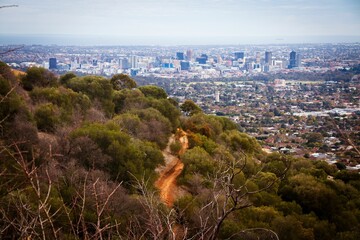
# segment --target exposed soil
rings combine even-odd
[[[163,152],[163,155],[165,159],[166,166],[159,169],[160,173],[160,178],[155,182],[156,187],[160,190],[160,196],[162,200],[168,207],[172,207],[175,199],[176,199],[179,190],[176,184],[176,179],[181,173],[183,169],[184,165],[181,161],[178,156],[172,154],[170,149],[170,145],[177,140],[180,142],[181,144],[181,148],[178,155],[180,155],[184,153],[188,147],[188,139],[186,133],[182,130],[179,129],[176,135],[172,135],[169,140],[168,144],[166,148]],[[181,136],[177,138],[176,140],[177,136]]]

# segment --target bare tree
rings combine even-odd
[[[157,192],[150,190],[149,186],[149,182],[143,178],[142,179],[138,179],[134,177],[133,187],[135,187],[139,193],[141,197],[139,200],[142,207],[144,211],[143,215],[138,217],[135,221],[136,224],[134,225],[135,229],[143,229],[138,233],[136,234],[133,227],[130,231],[133,239],[141,239],[145,237],[153,239],[181,239],[186,239],[186,229],[184,230],[185,234],[180,238],[178,234],[179,230],[179,226],[176,220],[176,211],[173,209],[168,209],[161,201],[159,197]]]
[[[236,183],[236,177],[243,172],[246,166],[246,155],[242,152],[242,159],[229,162],[224,161],[220,163],[220,166],[213,176],[208,176],[208,181],[212,184],[211,188],[203,191],[203,196],[197,196],[205,199],[196,216],[198,225],[195,230],[196,234],[191,239],[208,239],[213,240],[217,238],[224,220],[233,212],[252,206],[251,196],[270,189],[277,182],[285,175],[289,168],[289,163],[280,175],[280,179],[273,173],[263,173],[263,166],[254,174],[241,184]],[[260,187],[257,189],[251,189],[249,183],[251,182],[257,182]]]
[[[30,161],[25,160],[23,152],[19,148],[18,143],[14,143],[11,147],[16,150],[14,152],[9,148],[5,148],[5,150],[10,157],[14,160],[30,188],[28,193],[28,188],[18,190],[18,191],[10,193],[10,202],[14,204],[12,207],[18,215],[15,217],[8,215],[5,209],[1,209],[3,217],[17,232],[21,236],[26,237],[30,237],[33,235],[37,236],[42,239],[48,239],[50,232],[53,239],[58,239],[58,233],[59,229],[54,226],[54,217],[59,213],[60,209],[53,210],[50,201],[50,196],[52,189],[52,182],[46,169],[45,172],[47,184],[45,188],[43,183],[44,179],[39,174],[39,169],[35,164],[35,160],[34,158]],[[28,202],[21,194],[27,193],[34,194],[36,200],[34,201],[35,205]]]

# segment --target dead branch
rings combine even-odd
[[[18,5],[2,5],[4,6],[0,6],[0,9],[5,8],[18,7]]]
[[[12,52],[16,51],[20,49],[24,48],[24,46],[19,46],[21,47],[12,48],[7,50],[3,52],[0,52],[0,55],[4,55],[9,53]],[[0,5],[0,8],[4,8],[5,7],[1,7]],[[15,6],[17,5],[12,5]]]

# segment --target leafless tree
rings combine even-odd
[[[135,187],[139,193],[141,197],[139,200],[143,210],[144,210],[144,214],[136,219],[133,224],[133,228],[129,230],[133,239],[141,239],[145,237],[153,239],[182,239],[186,239],[186,228],[181,230],[183,233],[181,238],[179,236],[179,232],[181,227],[176,222],[176,211],[173,209],[168,209],[161,201],[159,197],[157,192],[150,190],[149,186],[149,182],[143,178],[142,179],[138,179],[134,177],[133,187]],[[142,229],[138,234],[134,229]]]
[[[59,213],[60,209],[52,209],[50,202],[50,196],[53,186],[47,170],[45,170],[45,180],[43,176],[39,176],[39,168],[35,165],[35,161],[34,157],[31,161],[26,160],[23,153],[19,148],[18,143],[15,143],[11,146],[14,151],[9,148],[5,148],[7,155],[11,157],[16,163],[20,171],[25,178],[29,188],[20,189],[10,193],[10,203],[14,203],[12,207],[16,213],[15,217],[8,215],[4,208],[1,209],[3,217],[7,223],[11,225],[20,236],[28,238],[34,235],[42,239],[48,239],[50,230],[52,239],[58,239],[58,233],[59,229],[54,226],[54,217]],[[35,195],[35,205],[26,201],[27,199],[22,195],[27,193]],[[44,180],[48,183],[45,188],[43,184]]]
[[[214,175],[208,177],[208,181],[212,183],[212,187],[204,191],[202,198],[205,199],[204,203],[197,214],[197,227],[195,231],[198,232],[191,239],[208,239],[213,240],[217,238],[224,220],[233,212],[252,206],[251,196],[270,189],[279,179],[275,174],[269,173],[264,173],[262,167],[242,184],[237,184],[235,180],[238,175],[243,172],[246,166],[246,157],[243,152],[243,159],[227,162],[225,161],[221,163],[217,171]],[[249,188],[249,182],[258,182],[259,188],[254,190]],[[281,178],[285,175],[289,168],[289,163],[285,163],[288,164],[281,174]]]

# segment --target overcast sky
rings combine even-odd
[[[115,36],[126,39],[136,38],[149,39],[178,39],[197,42],[198,41],[211,42],[210,39],[252,39],[261,38],[272,39],[293,38],[297,36],[312,38],[316,36],[360,36],[360,0],[0,0],[0,5],[18,4],[18,8],[0,8],[0,34],[58,34],[106,36]]]

